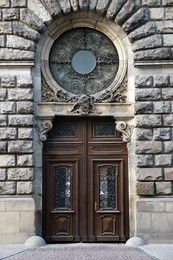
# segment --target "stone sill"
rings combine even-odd
[[[22,66],[30,67],[34,66],[34,62],[32,61],[0,61],[0,67],[15,67],[13,66],[18,67],[22,67],[20,66],[24,67]]]
[[[135,61],[134,64],[135,67],[144,66],[173,66],[173,61],[171,60],[153,60],[149,61],[150,60],[146,61]]]

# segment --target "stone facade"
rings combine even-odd
[[[34,234],[41,235],[41,218],[42,170],[42,143],[40,142],[38,133],[43,119],[49,118],[44,109],[39,119],[39,113],[43,107],[36,107],[42,100],[41,50],[45,48],[46,39],[52,39],[58,30],[62,31],[68,23],[72,28],[75,24],[97,26],[103,33],[108,33],[106,28],[115,31],[122,44],[127,56],[127,102],[134,106],[134,112],[125,106],[119,107],[116,116],[119,120],[127,119],[128,123],[135,126],[129,147],[129,178],[130,236],[139,235],[150,242],[159,243],[166,243],[171,241],[173,237],[172,233],[173,227],[172,217],[173,211],[173,154],[173,60],[173,14],[173,0],[113,0],[109,1],[95,0],[88,1],[76,0],[65,1],[57,0],[1,0],[0,5],[0,121],[0,214],[1,218],[0,229],[0,243],[22,243],[30,236]],[[51,112],[54,116],[53,108]]]

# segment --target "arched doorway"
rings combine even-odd
[[[56,117],[54,121],[52,130],[50,132],[44,145],[43,154],[43,167],[44,171],[43,186],[43,227],[44,237],[47,242],[113,242],[127,241],[129,235],[128,198],[128,175],[127,148],[121,137],[121,133],[115,130],[115,122],[113,117],[71,117]]]

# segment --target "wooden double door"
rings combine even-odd
[[[44,171],[43,180],[43,236],[47,242],[111,242],[115,241],[119,242],[128,240],[128,190],[127,151],[126,144],[122,141],[121,136],[115,129],[115,122],[113,118],[101,117],[57,117],[54,121],[54,127],[50,132],[46,142],[44,143],[43,156],[43,167]]]

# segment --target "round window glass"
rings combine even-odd
[[[119,63],[118,53],[115,46],[107,36],[100,32],[96,30],[87,28],[75,28],[67,31],[58,37],[55,41],[50,51],[49,60],[49,64],[51,73],[55,81],[63,88],[67,91],[72,93],[76,95],[82,94],[91,95],[101,91],[105,89],[110,86],[114,79],[118,71]]]

